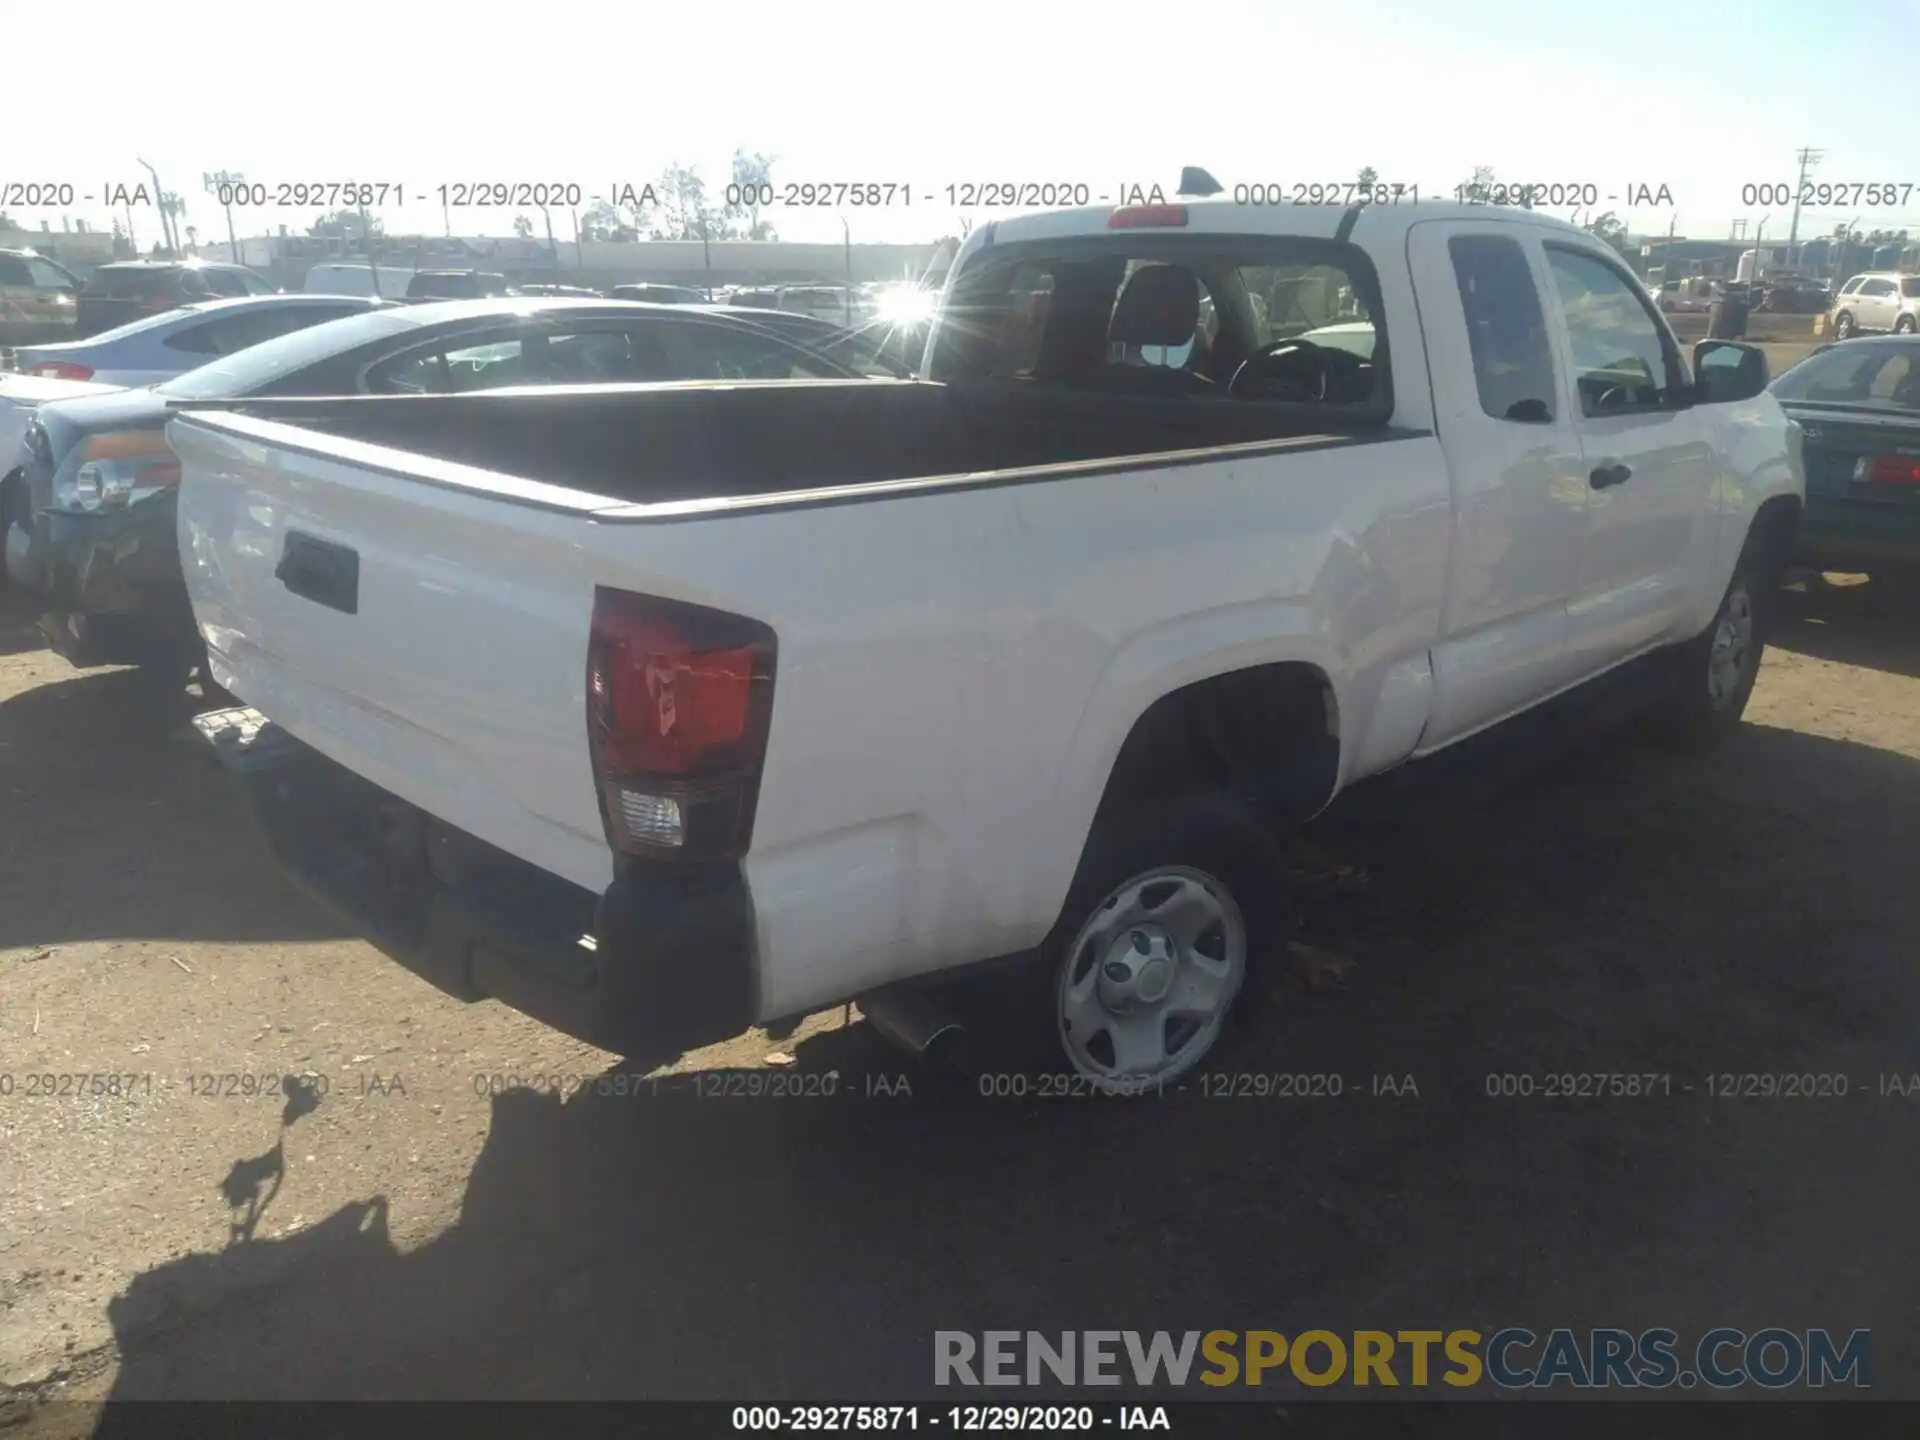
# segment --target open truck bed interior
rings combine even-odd
[[[198,402],[182,409],[233,413],[638,504],[683,502],[1102,462],[1279,442],[1310,448],[1390,435],[1386,425],[1331,407],[1225,399],[1079,393],[1015,381],[975,384],[875,380],[580,387],[453,395]]]

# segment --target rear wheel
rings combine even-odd
[[[1844,340],[1854,335],[1857,330],[1857,325],[1853,316],[1848,312],[1843,311],[1835,317],[1834,326],[1834,331],[1836,338]]]
[[[1903,314],[1897,319],[1894,329],[1895,334],[1911,334],[1915,332],[1916,326],[1916,317],[1911,314]]]
[[[1756,570],[1744,557],[1713,620],[1699,636],[1673,651],[1672,692],[1656,716],[1661,735],[1685,748],[1703,748],[1722,740],[1738,726],[1755,683],[1764,645],[1763,608]]]
[[[1158,1091],[1195,1069],[1218,1050],[1250,997],[1249,973],[1276,941],[1285,863],[1273,836],[1227,796],[1200,792],[1108,822],[1093,836],[1055,931],[1016,987],[999,992],[982,1057],[1055,1073],[1069,1071],[1095,1091],[1119,1096]]]

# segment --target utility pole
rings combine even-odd
[[[1789,249],[1789,263],[1796,263],[1797,230],[1801,206],[1801,193],[1804,189],[1808,171],[1817,165],[1824,156],[1824,151],[1811,148],[1803,148],[1798,153],[1799,173],[1796,185],[1788,245]]]
[[[137,163],[147,169],[154,183],[155,195],[154,203],[160,212],[164,239],[168,249],[176,253],[178,248],[166,202],[165,194],[155,168],[143,159],[136,157]]]
[[[232,214],[232,196],[235,188],[245,185],[244,178],[241,174],[223,171],[203,174],[203,186],[223,204],[229,233],[230,259],[235,264],[243,264],[238,248]]]

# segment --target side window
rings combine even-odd
[[[1892,282],[1884,279],[1875,279],[1866,282],[1862,287],[1861,293],[1874,298],[1884,298],[1893,294],[1895,288]]]
[[[655,380],[733,380],[835,377],[840,372],[825,363],[811,363],[802,354],[780,342],[729,325],[663,322],[649,325],[640,336],[653,352],[645,368],[653,372],[643,377]]]
[[[510,328],[462,339],[451,348],[435,346],[414,350],[379,364],[368,375],[368,388],[377,393],[455,393],[520,382],[522,345],[516,331]]]
[[[1667,345],[1662,331],[1628,283],[1610,265],[1586,253],[1555,245],[1545,247],[1569,334],[1582,413],[1589,418],[1660,407],[1664,389],[1680,377],[1669,374]]]
[[[198,271],[199,277],[213,294],[227,298],[238,298],[248,293],[238,274],[230,271],[209,268]]]
[[[1840,292],[1843,295],[1851,295],[1857,293],[1862,285],[1862,281],[1856,277],[1848,281],[1842,288]]]
[[[1505,236],[1471,235],[1451,238],[1449,247],[1464,312],[1480,401],[1485,414],[1497,419],[1541,423],[1555,418],[1557,381],[1543,309],[1527,256],[1518,242]]]
[[[33,284],[42,289],[77,289],[77,281],[58,266],[38,257],[25,257],[24,263]]]
[[[0,255],[0,285],[32,286],[35,282],[33,275],[27,266],[19,257],[4,255]]]
[[[236,273],[246,293],[255,295],[276,293],[275,288],[264,279],[250,272],[242,271]]]
[[[611,383],[648,378],[635,356],[636,347],[626,329],[604,323],[579,330],[553,331],[544,328],[504,329],[462,338],[450,347],[426,347],[381,363],[368,374],[368,388],[377,393],[459,393],[510,386]]]

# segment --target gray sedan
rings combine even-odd
[[[274,294],[196,303],[112,329],[83,340],[20,348],[15,352],[17,369],[24,374],[129,387],[142,387],[160,383],[257,344],[317,324],[366,312],[384,303],[375,298],[326,295]]]

